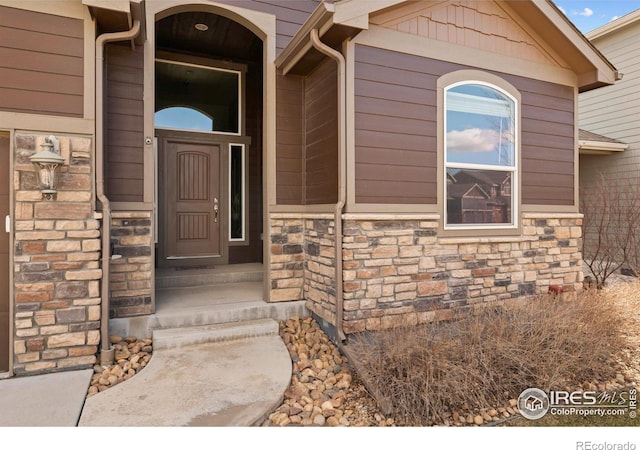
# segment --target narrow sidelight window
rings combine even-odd
[[[245,146],[242,144],[230,144],[229,172],[230,192],[230,202],[229,229],[231,241],[241,241],[245,240],[245,205],[246,201],[245,184]]]

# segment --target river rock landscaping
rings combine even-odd
[[[94,372],[87,395],[88,397],[94,395],[131,378],[146,366],[150,360],[152,355],[152,339],[138,339],[134,337],[124,337],[113,335],[110,339],[115,351],[114,358],[116,363],[108,366],[94,365]]]

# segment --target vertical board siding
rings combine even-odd
[[[112,202],[142,202],[144,198],[144,170],[143,161],[144,143],[143,120],[144,111],[143,104],[144,67],[142,46],[133,50],[128,46],[108,43],[105,50],[106,62],[106,141],[105,159],[107,194]]]
[[[320,204],[335,203],[337,199],[338,175],[338,121],[337,66],[334,61],[327,59],[305,78],[305,160],[304,167],[306,175],[305,184],[305,204]]]
[[[356,203],[403,204],[437,204],[437,79],[444,74],[472,67],[360,45],[356,45],[355,61]],[[522,190],[522,204],[572,205],[574,201],[574,92],[571,87],[505,74],[492,72],[515,86],[521,94],[521,170]]]
[[[278,204],[302,204],[303,166],[303,145],[304,141],[303,130],[304,116],[303,112],[304,94],[304,81],[302,77],[294,76],[284,77],[279,75],[277,79],[276,119],[276,192]]]
[[[619,140],[630,145],[623,153],[603,157],[581,156],[581,183],[587,185],[596,181],[600,171],[615,173],[617,178],[637,180],[640,176],[640,44],[640,23],[635,23],[592,42],[613,64],[625,76],[615,84],[584,93],[579,95],[580,127],[586,130]]]
[[[84,24],[83,20],[0,6],[0,110],[71,117],[84,117]]]

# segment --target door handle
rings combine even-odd
[[[219,203],[217,198],[214,198],[214,222],[218,222],[219,207]]]

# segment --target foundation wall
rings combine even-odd
[[[437,216],[354,215],[348,214],[343,217],[343,300],[345,333],[385,329],[399,325],[451,319],[476,307],[519,297],[528,297],[548,292],[550,287],[561,288],[563,296],[570,296],[582,286],[583,276],[581,267],[581,216],[577,214],[525,214],[521,221],[521,235],[502,237],[446,237],[439,234]],[[301,214],[294,216],[272,215],[271,301],[306,300],[308,309],[332,324],[336,323],[334,225],[331,215]]]
[[[151,212],[112,212],[111,233],[112,256],[110,267],[110,286],[111,298],[109,312],[111,318],[129,317],[154,313],[153,295],[153,233]]]

